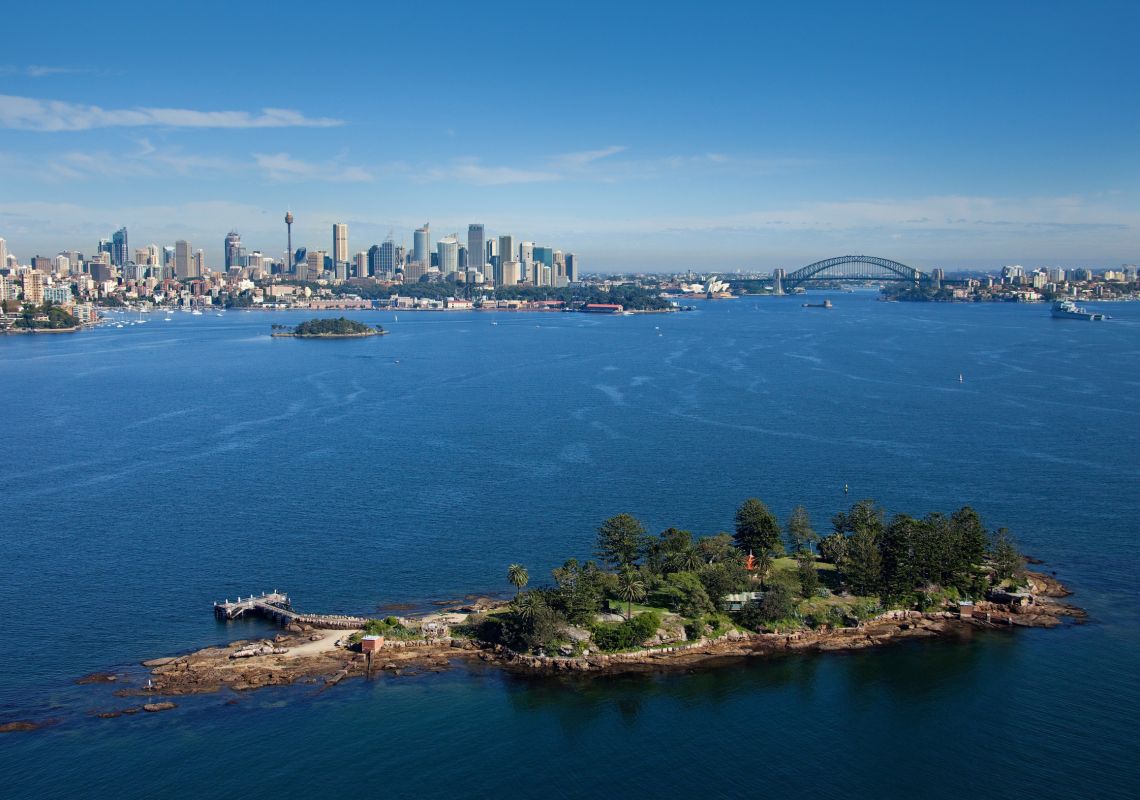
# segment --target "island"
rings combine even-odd
[[[285,338],[314,338],[329,339],[352,338],[387,335],[387,331],[380,325],[372,326],[342,317],[337,318],[318,318],[301,323],[295,326],[273,325],[272,337]]]
[[[146,676],[94,675],[79,679],[87,683],[118,681],[117,696],[155,698],[296,684],[332,685],[352,676],[417,674],[475,660],[523,673],[605,675],[621,672],[732,665],[746,658],[792,653],[862,649],[915,638],[956,637],[974,630],[1055,626],[1086,617],[1082,610],[1060,600],[1071,593],[1053,576],[1030,570],[1006,528],[989,531],[972,507],[919,517],[887,513],[872,500],[861,501],[831,517],[829,534],[818,535],[805,508],[798,506],[782,526],[765,503],[751,497],[736,510],[734,531],[699,537],[673,526],[652,537],[634,516],[624,513],[603,521],[596,534],[595,560],[569,559],[553,570],[548,585],[533,587],[526,566],[512,563],[504,569],[513,597],[474,597],[419,615],[356,616],[307,614],[294,610],[288,595],[276,592],[214,603],[219,621],[256,614],[281,624],[277,635],[145,661]],[[140,706],[103,712],[107,717],[146,708]]]

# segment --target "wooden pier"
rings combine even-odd
[[[274,591],[244,598],[239,596],[236,601],[214,602],[214,615],[220,620],[232,620],[250,614],[262,617],[284,625],[292,623],[326,629],[360,629],[367,623],[367,618],[357,616],[309,614],[295,611],[287,594]]]

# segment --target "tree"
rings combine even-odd
[[[749,498],[740,506],[735,516],[735,532],[734,537],[737,547],[744,553],[752,553],[758,561],[760,574],[766,574],[774,553],[782,552],[779,524],[775,516],[762,501],[755,498]]]
[[[595,553],[607,564],[620,570],[634,566],[646,551],[648,544],[645,528],[636,518],[626,512],[607,519],[599,528]]]
[[[880,592],[882,575],[882,559],[875,537],[868,528],[860,528],[855,534],[848,538],[848,550],[844,563],[844,576],[853,593],[859,595],[876,595]]]
[[[582,565],[575,559],[569,559],[562,567],[553,569],[552,574],[559,588],[554,592],[552,601],[572,624],[583,625],[591,622],[599,609],[603,595],[603,574],[592,561]]]
[[[724,531],[713,536],[701,538],[697,543],[696,548],[702,560],[707,564],[713,564],[736,560],[739,560],[741,554],[735,547],[732,536]]]
[[[885,598],[899,600],[912,592],[917,584],[922,567],[918,562],[918,547],[922,523],[905,514],[896,514],[886,527],[879,543],[881,562],[882,592]]]
[[[1024,566],[1025,562],[1008,530],[1004,527],[997,530],[991,543],[991,557],[996,575],[999,581],[1008,579],[1016,581],[1020,581],[1024,573]]]
[[[705,588],[707,595],[716,607],[720,607],[726,595],[745,590],[750,585],[750,578],[742,563],[738,560],[731,560],[705,566],[698,571],[697,576]]]
[[[818,590],[819,582],[815,564],[815,558],[813,554],[805,550],[801,550],[797,555],[797,569],[800,585],[801,595],[805,598],[812,598]]]
[[[790,547],[793,552],[807,551],[811,552],[814,544],[819,541],[820,537],[812,528],[808,511],[801,505],[797,505],[788,520],[787,525],[787,534]]]
[[[819,548],[821,559],[829,563],[837,565],[841,564],[847,553],[847,539],[842,533],[834,533],[820,540]]]
[[[529,581],[529,574],[525,567],[519,564],[511,564],[508,568],[507,574],[508,580],[516,589],[516,598]]]
[[[627,602],[627,612],[626,619],[629,620],[632,616],[632,603],[637,600],[645,599],[646,593],[646,585],[637,571],[627,566],[620,571],[618,579],[618,592],[620,597]]]

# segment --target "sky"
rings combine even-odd
[[[1140,4],[1132,2],[776,3],[239,3],[18,3],[5,8],[0,65],[0,235],[21,261],[71,248],[87,253],[120,226],[128,226],[131,247],[189,239],[216,266],[226,232],[237,229],[247,247],[278,256],[285,250],[284,212],[293,211],[295,246],[331,250],[331,225],[347,221],[352,253],[392,237],[410,246],[413,228],[430,221],[434,240],[453,231],[465,242],[468,222],[578,254],[585,272],[789,269],[842,253],[874,254],[925,268],[992,268],[1006,263],[1109,266],[1140,262]]]

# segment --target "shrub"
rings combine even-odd
[[[654,635],[661,623],[661,616],[655,612],[646,612],[620,623],[602,623],[594,626],[592,632],[594,641],[600,650],[611,652],[636,648],[641,646],[642,642]]]

